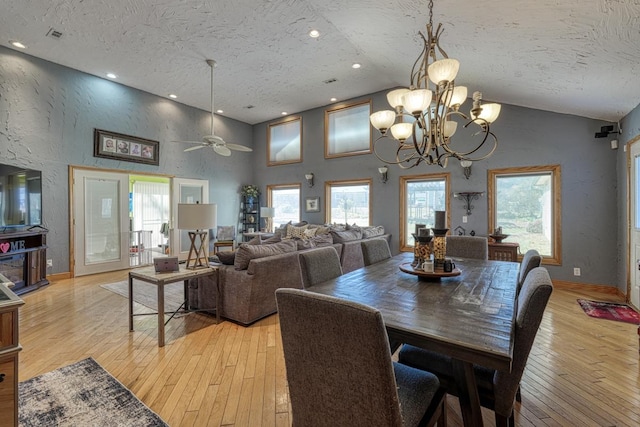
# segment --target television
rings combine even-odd
[[[0,164],[0,229],[8,227],[16,228],[21,227],[39,226],[42,222],[42,184],[41,171],[34,170],[16,166]]]

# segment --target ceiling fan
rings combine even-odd
[[[214,130],[214,70],[216,63],[214,60],[208,59],[206,61],[211,68],[211,134],[204,136],[202,141],[174,141],[176,142],[198,144],[198,145],[187,148],[184,150],[185,152],[192,151],[207,147],[211,147],[218,154],[224,156],[231,156],[231,150],[249,152],[254,151],[250,148],[239,144],[227,143],[219,136],[215,135]]]

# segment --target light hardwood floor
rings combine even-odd
[[[44,289],[21,296],[26,303],[20,310],[21,351],[19,376],[21,381],[91,356],[172,426],[290,426],[291,422],[283,356],[277,314],[246,328],[227,321],[216,326],[214,317],[192,314],[173,320],[167,325],[166,347],[157,347],[156,316],[135,317],[135,332],[128,333],[127,299],[98,286],[125,279],[126,272],[112,273],[57,281]],[[624,323],[588,318],[576,303],[576,298],[615,300],[613,295],[556,287],[549,303],[522,382],[522,404],[517,404],[516,424],[522,426],[640,426],[640,377],[637,327]],[[455,398],[448,398],[449,426],[461,426],[460,412]],[[485,425],[494,425],[493,412],[483,409]],[[146,308],[136,304],[136,313]]]

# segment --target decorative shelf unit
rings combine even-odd
[[[454,193],[454,197],[463,200],[467,215],[471,215],[471,212],[474,207],[471,203],[472,201],[477,200],[485,193],[483,192],[457,192],[459,193]]]
[[[241,205],[239,233],[252,233],[260,231],[260,196],[250,197],[244,196],[243,195]]]
[[[15,285],[11,290],[18,295],[37,289],[50,283],[46,277],[46,238],[48,230],[44,229],[32,230],[17,230],[7,229],[0,233],[0,273]]]

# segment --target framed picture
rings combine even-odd
[[[307,197],[305,200],[305,212],[320,212],[320,198],[318,197]]]
[[[159,165],[159,141],[155,141],[98,129],[94,129],[94,156],[99,157],[125,161],[155,165]]]
[[[371,100],[361,102],[335,105],[325,111],[325,158],[331,158],[367,154],[372,153],[371,127],[369,117],[371,113]]]

